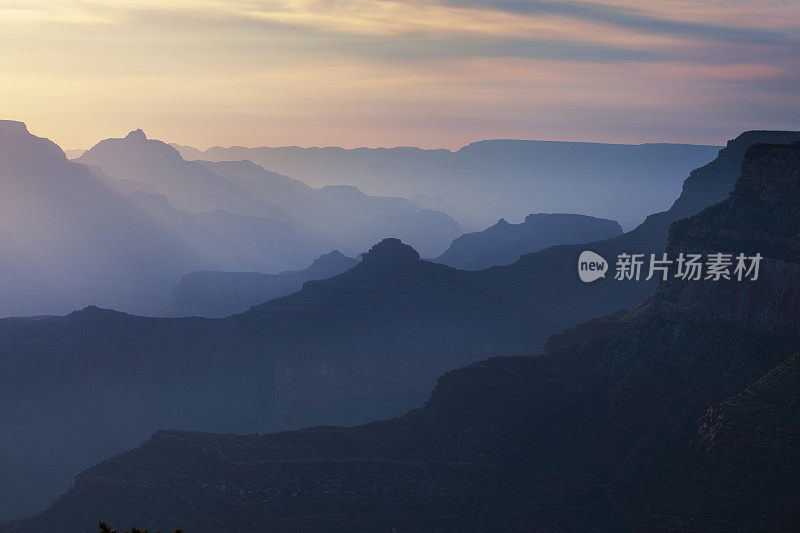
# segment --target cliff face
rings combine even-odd
[[[573,306],[587,301],[585,292],[565,290],[574,279],[574,272],[565,269],[563,265],[575,262],[582,250],[591,250],[611,261],[620,253],[637,254],[662,253],[667,245],[670,226],[681,219],[695,215],[703,209],[728,198],[741,174],[741,169],[747,150],[755,143],[791,143],[800,140],[800,132],[764,131],[747,131],[729,142],[715,160],[693,171],[685,181],[682,193],[669,210],[651,215],[639,226],[633,230],[616,237],[586,244],[554,246],[537,253],[524,255],[513,267],[522,268],[538,272],[549,280],[551,285],[563,288],[551,305]],[[626,294],[628,301],[633,300],[638,304],[652,295],[657,286],[656,280],[628,284],[607,279],[595,282],[604,285],[603,296],[608,303],[612,302]],[[606,308],[606,313],[632,307],[627,305]],[[710,244],[694,236],[699,246]],[[721,236],[715,235],[709,242],[713,245]],[[744,216],[754,215],[749,212]]]
[[[676,320],[687,318],[697,322],[708,322],[723,321],[744,327],[768,331],[787,331],[797,326],[800,315],[800,264],[771,259],[761,260],[758,279],[747,283],[735,281],[703,281],[683,282],[672,279],[660,285],[652,302],[652,312],[665,319]]]
[[[654,312],[663,317],[675,319],[685,315],[695,321],[727,321],[741,326],[766,330],[791,330],[800,321],[800,220],[797,213],[800,197],[800,143],[788,145],[757,145],[750,149],[739,180],[729,200],[711,207],[696,216],[672,225],[669,249],[673,257],[682,252],[720,251],[751,256],[761,254],[765,259],[761,261],[757,280],[745,283],[721,280],[717,281],[689,282],[672,279],[659,287],[654,300]]]
[[[0,513],[33,512],[67,489],[75,473],[120,450],[130,448],[160,428],[249,433],[324,424],[351,424],[398,415],[423,402],[442,372],[494,355],[540,351],[547,336],[584,320],[633,307],[651,294],[655,283],[603,280],[587,285],[578,280],[573,267],[583,246],[560,246],[525,256],[512,265],[468,273],[418,259],[418,253],[395,241],[385,241],[368,255],[368,260],[332,279],[307,283],[301,292],[277,299],[238,316],[219,320],[142,318],[92,308],[48,321],[30,320],[0,321],[0,358],[6,419],[0,419],[0,433],[10,437],[0,441],[0,452],[13,459],[0,464]],[[619,252],[661,252],[666,241],[666,225],[662,231],[637,231],[590,246],[609,259]],[[99,427],[107,434],[102,440],[94,436]],[[597,333],[585,331],[585,341]]]
[[[797,167],[800,156],[800,142],[787,145],[756,145],[749,150],[748,157],[742,167],[741,177],[736,185],[731,203],[725,206],[714,206],[698,216],[675,225],[672,229],[670,243],[675,249],[697,247],[705,249],[725,249],[751,253],[758,251],[774,259],[798,262],[800,258],[800,238],[795,218],[794,206],[800,197],[798,190],[800,183]],[[725,226],[720,227],[713,222],[724,216]]]
[[[716,159],[705,166],[691,172],[689,178],[684,182],[681,196],[673,205],[670,210],[676,215],[676,220],[696,213],[708,206],[724,200],[732,189],[735,181],[731,181],[731,176],[738,176],[740,167],[749,148],[755,144],[789,144],[800,140],[800,132],[784,131],[748,131],[743,133],[735,139],[728,141],[726,147],[722,149]]]
[[[574,214],[565,214],[536,213],[527,216],[522,224],[510,224],[503,219],[493,226],[481,232],[465,234],[454,240],[447,251],[433,261],[466,270],[478,270],[495,266],[512,264],[522,255],[539,251],[548,247],[561,244],[576,244],[602,240],[620,235],[623,231],[618,222],[610,220]]]
[[[444,374],[426,405],[397,419],[348,428],[318,428],[267,435],[234,436],[161,431],[141,446],[87,470],[52,507],[28,521],[6,526],[6,530],[41,531],[56,528],[86,531],[98,517],[119,523],[163,528],[180,524],[192,531],[247,530],[372,530],[376,529],[607,530],[697,529],[788,530],[800,526],[796,502],[800,494],[800,465],[797,432],[797,352],[800,347],[800,319],[776,291],[794,287],[796,261],[787,247],[800,224],[797,176],[800,166],[793,147],[758,147],[749,153],[742,178],[730,199],[675,227],[670,246],[707,252],[706,232],[735,235],[742,226],[760,228],[760,217],[781,213],[782,227],[748,234],[745,242],[769,261],[765,284],[737,292],[735,283],[663,283],[652,299],[632,313],[605,318],[601,327],[567,331],[544,356],[493,358]],[[742,213],[735,210],[743,204],[759,207]],[[720,306],[728,298],[742,305]]]
[[[741,175],[741,169],[747,150],[755,144],[789,144],[800,140],[800,132],[792,131],[747,131],[727,143],[714,160],[700,168],[693,170],[684,182],[681,194],[668,211],[651,215],[637,228],[619,238],[626,246],[658,242],[658,247],[655,251],[661,251],[666,241],[669,228],[672,223],[694,215],[707,207],[726,199]]]

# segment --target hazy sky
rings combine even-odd
[[[88,147],[103,137],[119,137],[141,126],[150,136],[200,147],[215,145],[304,145],[457,147],[480,138],[522,138],[624,142],[671,141],[718,144],[748,128],[800,129],[800,0],[604,0],[592,1],[438,0],[349,0],[188,1],[0,0],[0,117],[25,121],[34,133],[52,138],[66,148]]]

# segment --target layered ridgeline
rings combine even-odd
[[[92,303],[148,312],[174,279],[192,266],[209,268],[212,264],[200,251],[170,232],[141,209],[133,199],[109,187],[103,179],[83,165],[68,161],[60,148],[49,140],[31,135],[22,122],[0,121],[0,316],[52,313],[65,313]],[[288,229],[281,224],[277,231]]]
[[[289,271],[273,274],[245,272],[200,271],[184,275],[174,290],[170,303],[155,315],[165,317],[199,316],[209,318],[219,318],[242,312],[257,304],[298,291],[306,281],[325,279],[341,273],[357,264],[356,260],[335,251],[319,257],[310,267],[300,271]],[[455,240],[444,254],[432,261],[467,270],[474,270],[513,263],[523,254],[534,252],[555,244],[588,242],[618,235],[622,232],[618,222],[579,215],[567,214],[531,214],[523,224],[514,225],[502,220],[483,232],[463,235]]]
[[[175,280],[187,272],[203,269],[245,269],[275,271],[306,263],[327,247],[318,239],[309,239],[281,219],[280,209],[265,210],[260,216],[245,215],[221,209],[203,212],[181,211],[163,195],[156,195],[144,184],[116,181],[97,169],[67,160],[63,152],[51,141],[31,135],[22,122],[0,121],[0,268],[0,316],[64,313],[93,304],[145,314],[151,313],[161,307]],[[207,174],[207,182],[224,181],[224,177]],[[141,164],[151,163],[144,153]],[[133,135],[131,143],[141,136]]]
[[[800,139],[800,132],[753,131],[744,133],[728,144],[714,161],[692,172],[684,185],[684,192],[668,211],[649,216],[645,222],[633,231],[614,239],[608,239],[620,233],[619,225],[613,221],[580,215],[558,214],[530,214],[522,224],[509,224],[504,219],[482,232],[464,235],[454,240],[444,254],[433,260],[457,268],[472,270],[513,263],[522,255],[537,251],[560,243],[584,243],[603,240],[590,246],[611,259],[619,253],[656,253],[661,251],[666,243],[667,231],[670,223],[695,213],[707,205],[723,200],[734,185],[746,148],[757,142],[789,142]],[[567,283],[573,278],[572,272],[562,266],[574,259],[585,246],[565,246],[529,257],[529,268],[538,270],[556,282]],[[221,290],[227,284],[223,277],[216,277],[212,280],[202,275],[202,288],[192,284],[193,298],[206,298],[199,293],[205,289],[210,293]],[[414,200],[427,208],[451,211],[450,207],[439,198],[423,198],[418,194]],[[230,168],[255,166],[247,162],[234,163],[228,162],[221,164]],[[652,291],[655,281],[648,286],[642,286],[642,297]],[[218,156],[222,153],[211,150],[210,154]],[[215,314],[196,313],[205,316],[219,316]],[[189,158],[193,152],[184,150]]]
[[[139,317],[92,307],[58,318],[0,320],[0,393],[5,416],[0,419],[0,454],[7,459],[0,464],[0,510],[7,519],[40,509],[68,487],[74,474],[98,460],[135,445],[160,427],[247,433],[324,424],[352,424],[399,414],[424,400],[441,372],[493,354],[529,352],[540,347],[548,334],[584,319],[635,304],[642,297],[634,284],[580,286],[576,277],[567,286],[554,286],[524,265],[471,273],[420,260],[416,250],[392,238],[373,247],[355,267],[333,278],[305,283],[302,290],[226,319],[168,319]],[[562,295],[583,293],[584,301],[577,309]]]
[[[0,516],[12,518],[40,509],[68,488],[75,473],[104,458],[135,445],[160,428],[248,433],[326,424],[354,424],[397,415],[425,401],[440,373],[489,356],[540,351],[547,336],[580,322],[637,305],[653,292],[653,285],[646,282],[617,282],[611,276],[587,285],[579,281],[575,268],[581,247],[561,246],[524,256],[514,264],[471,273],[420,260],[416,250],[392,238],[375,245],[359,265],[332,279],[308,282],[300,292],[270,301],[247,312],[227,319],[155,319],[90,308],[60,318],[0,320],[0,359],[4,416],[0,421],[0,453],[10,460],[0,463]],[[735,172],[723,180],[711,168],[734,168],[741,163],[746,141],[764,135],[800,138],[800,134],[756,133],[731,142],[715,163],[691,174],[696,186],[708,176],[716,186],[687,188],[682,198],[701,189],[706,200],[715,201],[706,188],[723,195],[736,182]],[[592,250],[608,245],[609,261],[617,251],[664,250],[668,213],[651,219],[637,231],[592,245]]]
[[[617,255],[624,253],[659,254],[664,251],[670,226],[674,222],[696,214],[704,208],[726,199],[737,181],[746,151],[753,145],[759,143],[791,143],[800,140],[800,131],[748,131],[729,141],[712,162],[692,171],[684,183],[682,193],[668,210],[650,215],[636,228],[617,237],[580,245],[563,245],[551,247],[540,252],[523,256],[519,262],[549,278],[553,284],[564,284],[574,277],[574,273],[562,265],[576,261],[582,250],[592,250],[608,260],[613,270]],[[636,284],[643,299],[655,289],[656,279]],[[582,301],[579,297],[570,304],[578,307]],[[572,298],[568,293],[563,298]]]
[[[23,123],[0,120],[0,316],[65,313],[91,304],[144,314],[153,313],[162,306],[176,280],[188,272],[208,270],[278,272],[303,267],[324,252],[339,248],[354,256],[385,236],[400,235],[432,255],[441,253],[460,232],[458,225],[444,213],[420,209],[406,199],[368,197],[353,187],[313,189],[300,182],[267,171],[250,163],[188,163],[170,146],[148,139],[139,129],[124,138],[103,141],[76,161],[68,161],[63,151],[51,141],[31,135]]]
[[[502,218],[494,225],[481,232],[464,234],[453,241],[448,249],[433,261],[466,270],[475,270],[514,263],[523,255],[539,251],[548,247],[560,244],[578,244],[607,239],[622,234],[622,229],[617,221],[573,214],[556,214],[539,213],[528,215],[522,224],[511,224]]]
[[[670,144],[618,145],[612,144],[513,140],[487,140],[470,144],[457,151],[410,148],[377,149],[305,148],[269,148],[215,147],[202,152],[189,147],[176,146],[185,158],[220,161],[246,159],[272,170],[296,177],[316,186],[350,182],[369,194],[414,197],[422,205],[444,209],[470,230],[486,227],[502,217],[512,220],[521,220],[530,212],[553,212],[578,213],[619,220],[624,228],[629,229],[640,223],[648,214],[665,209],[680,190],[679,177],[715,158],[719,147]]]
[[[800,147],[796,146],[758,146],[750,151],[732,198],[674,226],[669,249],[703,252],[760,253],[764,256],[757,281],[684,281],[673,278],[660,285],[653,298],[626,316],[607,318],[604,328],[578,328],[561,336],[559,348],[538,356],[493,358],[443,375],[425,406],[396,419],[347,428],[322,427],[267,435],[237,436],[162,430],[137,448],[92,467],[77,477],[74,486],[47,510],[27,521],[6,525],[8,531],[90,530],[98,517],[117,524],[167,528],[178,524],[190,531],[431,530],[792,530],[800,526],[800,453],[797,355],[800,339]]]
[[[157,314],[163,317],[185,317],[196,316],[210,318],[220,318],[243,312],[256,305],[275,298],[297,292],[306,281],[326,279],[339,274],[358,264],[358,260],[346,256],[336,250],[318,257],[308,268],[298,271],[287,271],[276,274],[267,274],[251,272],[232,272],[206,271],[194,272],[183,276],[173,291],[173,295],[168,305]]]
[[[190,213],[216,212],[220,210],[240,216],[277,219],[292,227],[299,241],[297,245],[306,253],[301,262],[284,263],[278,268],[250,267],[262,271],[274,271],[306,264],[321,253],[336,248],[351,256],[361,252],[380,239],[392,236],[402,238],[427,255],[439,255],[461,231],[458,224],[449,216],[443,213],[419,208],[407,199],[367,196],[356,187],[349,185],[332,185],[316,189],[294,179],[268,171],[248,161],[226,161],[218,163],[185,161],[174,148],[160,141],[150,139],[139,129],[120,139],[105,139],[74,161],[97,167],[114,180],[122,191],[163,194],[175,207]],[[253,249],[268,258],[297,257],[296,251],[289,248]]]

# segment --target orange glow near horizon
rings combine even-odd
[[[33,133],[51,138],[65,148],[87,148],[103,138],[120,136],[140,126],[152,137],[202,148],[214,145],[388,146],[457,147],[482,138],[526,138],[636,143],[660,141],[718,144],[746,129],[800,129],[800,39],[800,4],[767,0],[744,3],[674,0],[635,2],[631,0],[500,2],[492,0],[450,1],[394,0],[146,1],[136,2],[77,0],[32,1],[0,0],[1,117],[26,122]]]

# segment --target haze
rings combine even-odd
[[[800,3],[775,1],[570,1],[566,2],[481,0],[428,2],[391,0],[212,1],[23,1],[0,1],[2,83],[0,89],[5,118],[24,120],[33,131],[42,131],[65,148],[85,148],[142,124],[155,137],[204,148],[213,145],[299,145],[459,147],[480,138],[529,138],[636,143],[656,140],[720,145],[738,130],[796,128],[800,79],[797,65]]]

